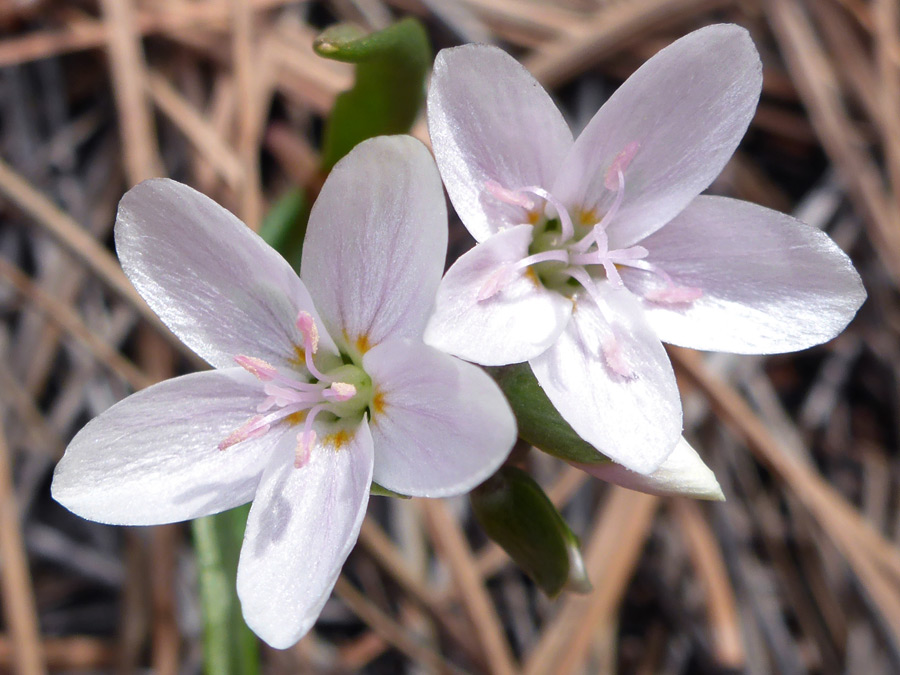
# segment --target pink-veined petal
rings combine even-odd
[[[713,25],[690,33],[659,52],[632,75],[601,108],[576,141],[554,185],[553,193],[571,208],[593,210],[599,217],[611,204],[615,196],[606,186],[609,170],[621,153],[633,154],[625,169],[624,199],[608,230],[611,248],[625,248],[651,233],[676,215],[718,175],[738,145],[754,113],[761,88],[762,75],[759,56],[747,31],[737,25]],[[617,184],[616,176],[610,176],[610,184]]]
[[[523,272],[512,272],[496,293],[483,299],[485,291],[507,266],[513,265],[527,256],[533,229],[531,225],[520,225],[498,233],[460,257],[447,272],[438,290],[434,313],[425,332],[425,341],[432,346],[470,361],[484,365],[501,365],[522,362],[541,354],[555,341],[564,328],[572,310],[572,302],[560,294],[545,288],[530,269]]]
[[[346,431],[339,448],[323,427],[317,424],[320,438],[312,449],[307,463],[299,469],[294,466],[294,446],[296,439],[287,434],[264,472],[251,508],[238,568],[237,590],[246,624],[273,648],[284,649],[296,643],[313,626],[329,596],[346,559],[356,542],[368,501],[373,465],[372,442],[367,423],[363,420],[355,430]]]
[[[647,261],[666,272],[677,286],[700,288],[703,295],[689,303],[666,304],[644,300],[646,318],[662,341],[697,349],[744,353],[778,353],[803,349],[833,338],[849,323],[867,295],[850,260],[826,234],[787,215],[751,203],[727,198],[700,196],[674,220],[642,242],[649,252]],[[642,270],[623,268],[620,273],[627,286],[639,296],[667,286],[659,276]]]
[[[283,431],[276,427],[260,438],[250,439],[221,452],[217,445],[252,417],[264,396],[259,382],[239,367],[191,374],[161,382],[122,400],[88,423],[73,439],[56,468],[51,489],[53,497],[71,511],[90,520],[117,525],[145,525],[175,522],[212,514],[250,502],[269,455]]]
[[[451,200],[462,221],[477,240],[482,241],[504,227],[526,222],[526,210],[498,199],[485,187],[489,181],[509,190],[532,186],[549,187],[572,143],[571,131],[550,96],[521,64],[498,48],[484,45],[465,45],[440,51],[435,62],[427,103],[429,131],[438,165]]]
[[[388,489],[411,496],[440,497],[466,493],[490,476],[508,456],[517,436],[515,418],[497,384],[481,369],[413,340],[390,340],[373,349],[364,358],[364,368],[372,379],[375,392],[370,425],[375,447],[375,481]]]
[[[644,475],[631,471],[616,463],[588,464],[572,463],[577,467],[599,479],[637,491],[664,496],[679,496],[716,501],[724,501],[725,497],[714,474],[685,439],[681,438],[670,455],[666,459],[652,474]]]
[[[378,137],[361,143],[334,167],[312,209],[301,262],[301,273],[334,339],[346,342],[345,349],[356,357],[389,336],[421,338],[444,267],[448,236],[445,200],[436,166],[424,145],[408,136]]]
[[[296,349],[303,341],[294,324],[301,309],[319,318],[306,289],[288,263],[229,211],[202,194],[176,181],[161,178],[144,181],[127,192],[120,202],[115,229],[116,248],[123,269],[147,303],[185,344],[216,368],[234,366],[234,356],[241,354],[264,359],[274,365],[285,366],[297,359]],[[323,329],[320,333],[320,347],[336,354],[336,348]]]
[[[550,400],[562,416],[580,436],[609,458],[636,472],[647,475],[658,469],[676,445],[682,430],[681,406],[673,371],[664,348],[644,319],[637,301],[626,290],[614,290],[604,283],[597,286],[605,306],[602,312],[588,296],[580,296],[569,324],[554,345],[530,363],[536,377]]]

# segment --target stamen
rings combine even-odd
[[[510,283],[513,274],[512,265],[508,263],[504,263],[488,277],[480,289],[476,297],[477,302],[482,302],[487,300],[497,294]]]
[[[298,445],[296,450],[294,466],[299,469],[308,461],[312,448],[316,441],[317,435],[313,428],[313,424],[316,417],[324,408],[324,404],[320,404],[311,408],[307,414],[302,432],[298,436]]]
[[[308,435],[306,431],[300,433],[297,438],[298,442],[295,451],[294,468],[299,469],[307,464],[311,455],[311,451],[317,437],[315,430],[309,430]]]
[[[583,286],[595,303],[600,311],[605,314],[603,310],[606,304],[601,295],[594,282],[584,268],[580,267],[570,267],[565,272]]]
[[[277,405],[277,399],[273,396],[267,396],[262,403],[257,406],[257,412],[262,413],[266,412],[270,410]]]
[[[602,347],[603,354],[607,365],[613,372],[622,377],[627,378],[633,378],[634,372],[628,363],[625,357],[620,343],[614,336],[610,336],[603,342]]]
[[[282,407],[293,404],[300,404],[316,402],[321,398],[320,392],[323,387],[320,386],[319,390],[307,392],[302,391],[272,383],[269,383],[264,386],[264,392],[270,397],[274,399],[276,405]]]
[[[270,381],[275,378],[277,371],[274,366],[259,358],[242,355],[236,355],[234,358],[235,362],[239,365],[262,381]]]
[[[520,188],[520,192],[529,192],[543,199],[555,209],[560,222],[561,227],[562,241],[567,241],[573,238],[575,231],[574,226],[568,211],[561,201],[556,198],[550,193],[539,186],[529,186]]]
[[[297,328],[299,329],[303,337],[303,343],[305,363],[308,370],[316,379],[330,383],[332,380],[320,372],[316,367],[312,358],[317,351],[319,338],[318,331],[315,321],[309,313],[304,311],[300,311],[296,323]]]
[[[621,179],[617,180],[617,174],[624,173],[634,158],[640,146],[640,142],[632,141],[626,145],[624,149],[616,156],[606,174],[604,182],[605,186],[608,190],[613,190],[620,189]]]
[[[703,296],[703,290],[698,287],[683,286],[676,283],[673,278],[660,267],[644,260],[635,260],[621,263],[627,266],[647,271],[662,278],[666,285],[664,288],[652,289],[644,293],[644,297],[650,301],[665,304],[686,304],[694,301]]]
[[[313,354],[317,351],[319,338],[317,327],[313,318],[308,312],[300,311],[295,324],[303,336],[304,344],[304,350]]]
[[[617,338],[613,334],[604,340],[601,347],[605,361],[610,370],[622,377],[631,378],[635,376],[634,372],[630,366]],[[595,283],[582,267],[574,267],[567,270],[568,274],[582,285],[588,293],[612,331],[613,322],[607,311],[607,305]]]
[[[218,444],[218,448],[221,452],[238,443],[262,436],[269,430],[270,426],[265,417],[258,415],[253,417]]]
[[[624,198],[624,191],[625,185],[624,174],[620,169],[617,173],[617,178],[618,182],[614,200],[612,204],[596,227],[598,227],[604,232],[617,213]]]
[[[560,262],[565,264],[569,262],[569,253],[564,250],[557,249],[534,254],[522,259],[515,263],[504,263],[488,277],[476,296],[477,302],[482,302],[492,297],[501,291],[513,281],[516,273],[533,265],[543,262],[553,261]]]
[[[522,259],[513,265],[513,270],[518,271],[539,263],[544,262],[553,261],[565,263],[569,263],[569,253],[565,250],[558,249],[556,250],[551,250],[535,254]]]
[[[584,238],[573,246],[572,250],[578,252],[583,252],[588,250],[593,243],[597,243],[599,248],[604,249],[608,248],[608,238],[605,234],[607,228],[617,213],[620,207],[624,197],[624,189],[625,185],[624,174],[621,170],[617,170],[617,175],[618,185],[613,203],[602,218]],[[601,235],[604,236],[601,243]]]
[[[341,402],[352,399],[356,395],[357,391],[356,387],[352,384],[340,382],[333,382],[330,387],[322,392],[323,397],[327,400]]]
[[[623,249],[618,249],[609,251],[608,255],[615,263],[626,264],[630,261],[643,259],[650,253],[645,247],[638,245]]]
[[[648,255],[647,249],[641,246],[635,246],[625,249],[605,250],[605,247],[600,247],[597,251],[572,255],[569,260],[572,264],[583,265],[595,265],[602,264],[606,261],[627,265],[634,261],[640,260]]]
[[[500,201],[509,204],[521,207],[527,210],[533,210],[535,206],[534,201],[528,198],[519,191],[505,188],[498,183],[492,180],[485,181],[485,188],[489,193]]]
[[[299,422],[301,413],[305,413],[302,431],[298,435],[293,466],[300,468],[308,463],[311,451],[316,442],[317,435],[313,425],[318,414],[325,410],[339,418],[355,412],[352,403],[346,406],[339,405],[356,397],[359,392],[357,386],[348,382],[336,381],[337,377],[352,378],[359,369],[350,365],[334,370],[334,376],[326,376],[318,370],[312,360],[312,356],[318,349],[318,331],[315,320],[309,313],[301,311],[295,323],[302,336],[304,355],[308,372],[319,381],[308,382],[307,372],[284,371],[261,359],[245,355],[235,355],[235,362],[263,382],[261,389],[265,396],[257,406],[257,413],[218,444],[220,451],[237,444],[263,436],[277,423],[287,420],[292,425]],[[360,373],[361,382],[365,381],[364,373]]]

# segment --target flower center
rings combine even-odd
[[[308,375],[297,370],[280,369],[259,358],[243,355],[235,356],[235,362],[263,382],[262,389],[265,397],[257,408],[257,414],[219,443],[218,448],[224,450],[238,443],[263,436],[276,424],[303,424],[302,430],[298,433],[294,466],[300,468],[306,464],[317,438],[313,425],[319,415],[324,415],[334,420],[360,418],[372,401],[373,389],[371,380],[361,368],[352,364],[345,364],[321,373],[313,358],[318,349],[318,329],[311,315],[300,311],[296,324],[303,338],[302,353]]]
[[[571,297],[581,286],[597,300],[596,279],[605,278],[616,288],[624,285],[618,268],[630,267],[650,272],[663,282],[661,286],[644,292],[644,297],[651,301],[666,304],[688,303],[702,296],[702,289],[680,286],[660,267],[647,261],[648,249],[638,245],[619,249],[611,248],[607,231],[617,215],[625,194],[625,172],[640,147],[634,141],[625,147],[613,161],[605,177],[604,186],[613,193],[612,203],[599,220],[590,210],[578,211],[577,224],[564,204],[541,186],[527,186],[512,190],[489,180],[485,186],[486,190],[499,201],[518,206],[537,216],[534,220],[534,233],[528,256],[516,262],[503,265],[490,275],[478,293],[477,301],[485,301],[497,294],[526,270],[533,267],[537,277],[544,286]]]

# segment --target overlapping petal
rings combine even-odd
[[[744,134],[757,106],[762,80],[760,58],[746,29],[731,24],[710,26],[691,33],[668,46],[644,64],[611,96],[577,139],[550,191],[572,208],[591,210],[602,216],[615,196],[605,185],[607,173],[618,155],[634,144],[638,147],[625,171],[625,192],[621,206],[609,230],[611,248],[626,248],[656,230],[686,207],[722,170]]]
[[[406,136],[380,137],[362,143],[334,167],[312,210],[302,256],[301,273],[330,332],[351,353],[360,354],[389,336],[421,338],[443,270],[447,244],[446,209],[439,175],[428,151],[419,141]]]
[[[338,442],[320,425],[320,441],[312,449],[308,463],[300,469],[294,468],[294,450],[290,435],[286,436],[266,468],[251,508],[238,569],[237,587],[243,613],[248,626],[273,647],[282,649],[293,645],[312,627],[329,596],[344,562],[355,544],[367,505],[373,465],[373,446],[367,423],[363,421]]]
[[[667,272],[678,285],[701,288],[703,296],[685,305],[666,305],[645,301],[645,316],[663,341],[697,349],[760,354],[794,351],[827,341],[843,330],[867,296],[851,261],[826,234],[787,215],[743,201],[719,197],[700,196],[674,220],[642,242],[649,252],[648,261]],[[645,271],[626,268],[620,272],[627,286],[640,295],[665,284],[658,276]]]
[[[161,382],[124,399],[90,422],[75,436],[55,470],[51,491],[54,498],[76,514],[94,521],[122,525],[142,525],[175,522],[213,514],[251,501],[268,457],[281,435],[278,429],[220,452],[217,445],[253,415],[260,400],[259,382],[241,369],[234,368],[193,374]]]
[[[483,241],[504,227],[527,222],[524,208],[503,202],[486,190],[486,184],[492,181],[509,190],[535,185],[550,186],[572,142],[572,135],[561,114],[547,93],[522,66],[506,53],[494,47],[481,45],[467,45],[441,51],[436,58],[428,98],[429,131],[441,175],[457,213],[476,240]]]
[[[516,426],[512,411],[495,382],[481,369],[440,352],[417,341],[390,340],[374,348],[365,355],[364,367],[372,379],[376,392],[370,426],[376,449],[375,481],[387,488],[403,494],[428,497],[439,497],[467,492],[491,475],[506,458],[516,439]]]
[[[285,367],[296,359],[296,347],[303,343],[294,323],[301,309],[319,318],[304,285],[286,261],[229,211],[190,187],[168,179],[149,179],[129,190],[120,202],[115,231],[116,248],[122,267],[143,298],[182,341],[213,366],[220,368],[233,366],[235,354],[251,355]],[[321,334],[320,347],[336,354],[336,348],[328,335]]]
[[[533,229],[531,225],[520,225],[496,234],[459,258],[446,274],[438,290],[434,313],[425,332],[425,342],[441,350],[483,365],[502,365],[525,361],[542,353],[555,341],[564,328],[572,310],[572,302],[558,293],[547,289],[536,280],[531,271],[522,272],[510,271],[508,282],[495,295],[479,300],[484,291],[505,270],[527,256]]]
[[[656,471],[673,450],[682,432],[682,413],[673,371],[664,348],[644,319],[638,302],[624,289],[615,290],[605,283],[598,287],[598,296],[605,306],[600,308],[587,296],[580,297],[568,325],[554,345],[530,363],[536,377],[550,400],[564,418],[581,437],[605,455],[629,469],[645,475]]]
[[[664,496],[680,496],[717,501],[724,501],[725,497],[720,486],[713,473],[687,441],[682,436],[672,452],[656,470],[647,476],[629,470],[614,462],[595,464],[572,463],[577,467],[599,479],[637,491]]]

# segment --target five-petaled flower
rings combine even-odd
[[[513,415],[497,386],[480,369],[423,344],[422,338],[442,272],[447,243],[446,211],[438,173],[425,147],[407,136],[367,140],[335,166],[311,212],[301,265],[303,283],[286,261],[230,213],[193,189],[169,180],[149,180],[130,190],[121,202],[115,232],[120,262],[137,289],[175,334],[216,369],[175,378],[136,393],[95,418],[73,439],[55,473],[51,491],[56,499],[80,516],[106,523],[144,525],[192,519],[253,501],[238,570],[238,592],[247,624],[273,647],[285,648],[297,641],[314,623],[354,543],[364,516],[372,481],[402,494],[433,497],[465,493],[493,473],[509,453],[516,436]]]
[[[681,439],[682,413],[674,375],[661,341],[699,349],[751,353],[775,353],[805,348],[832,338],[847,324],[866,297],[860,279],[846,255],[822,232],[781,213],[734,199],[699,195],[722,170],[750,123],[761,89],[761,63],[747,31],[734,25],[714,25],[692,33],[656,54],[613,94],[576,140],[548,95],[523,67],[498,48],[469,45],[442,51],[437,57],[428,100],[429,129],[439,169],[456,211],[479,244],[450,267],[439,289],[435,313],[426,331],[427,343],[484,366],[528,362],[550,400],[578,434],[608,457],[641,474],[654,473],[674,451],[685,459],[692,451]]]

